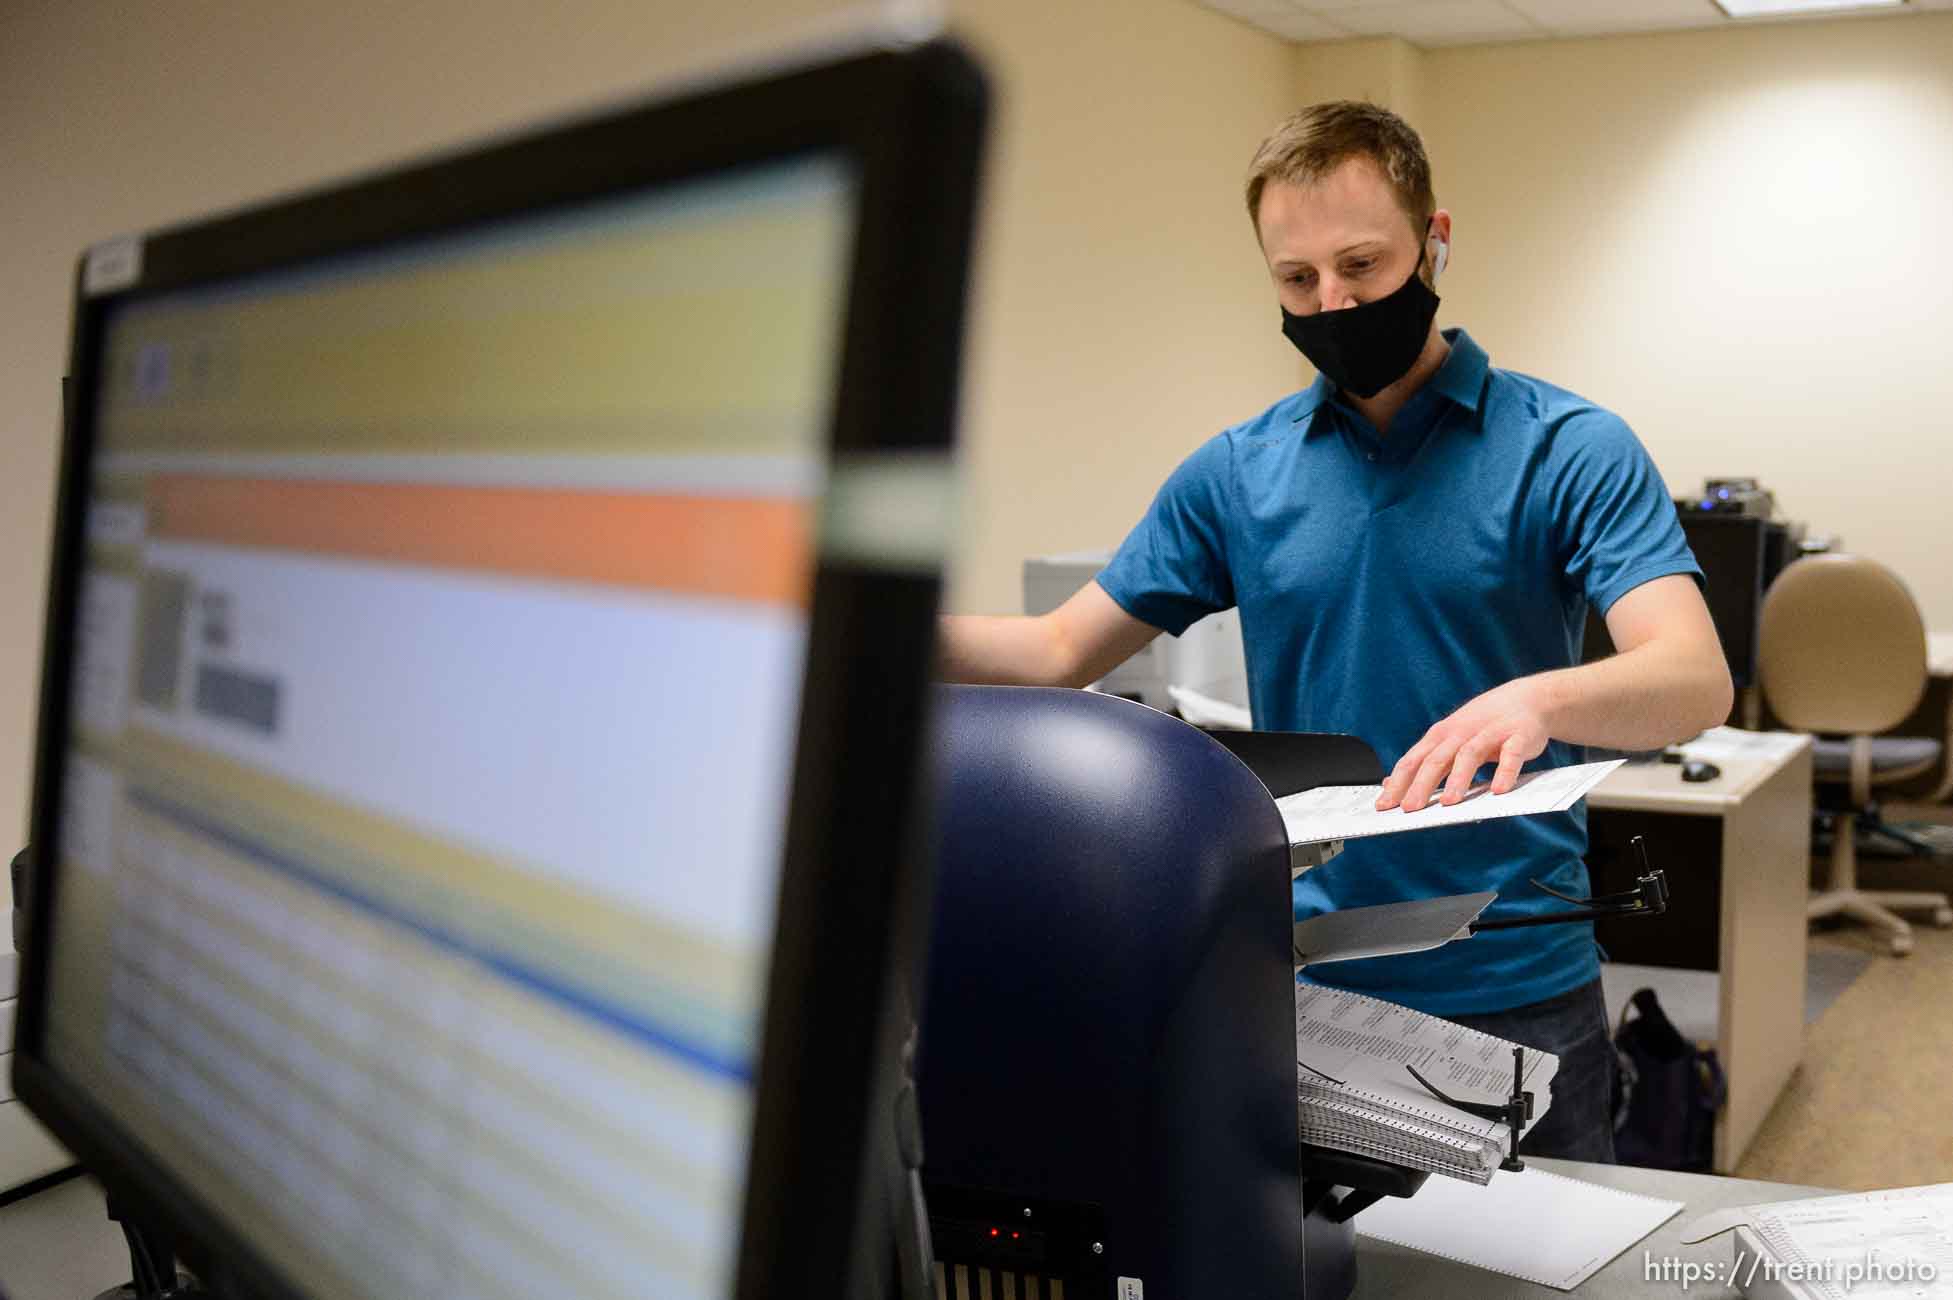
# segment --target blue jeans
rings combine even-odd
[[[1521,1141],[1521,1154],[1614,1163],[1612,1091],[1617,1063],[1599,979],[1545,1001],[1501,1012],[1445,1017],[1455,1023],[1558,1056],[1560,1065],[1551,1086],[1552,1106]]]

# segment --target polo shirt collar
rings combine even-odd
[[[1480,407],[1489,368],[1489,355],[1461,328],[1441,331],[1452,347],[1445,361],[1427,385],[1433,391],[1470,411],[1477,412]]]
[[[1447,358],[1426,385],[1426,389],[1474,413],[1479,412],[1490,367],[1488,354],[1462,328],[1455,327],[1441,331],[1451,348]],[[1307,436],[1327,426],[1308,417],[1336,397],[1336,388],[1319,373],[1312,384],[1293,398],[1292,421],[1298,423],[1308,420]]]

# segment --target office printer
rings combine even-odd
[[[919,1065],[924,1177],[940,1287],[947,1298],[1004,1297],[1343,1300],[1355,1283],[1353,1212],[1381,1195],[1414,1193],[1424,1174],[1348,1155],[1298,1148],[1289,840],[1267,786],[1236,753],[1181,720],[1106,694],[1033,688],[944,686],[939,702],[938,876]],[[1368,746],[1349,742],[1324,756],[1331,768],[1303,775],[1317,784],[1374,783],[1384,775]]]

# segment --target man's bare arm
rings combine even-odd
[[[1617,599],[1605,618],[1618,654],[1592,663],[1521,678],[1485,692],[1432,727],[1392,770],[1377,806],[1421,810],[1442,785],[1441,803],[1456,803],[1482,764],[1497,762],[1492,791],[1510,791],[1524,762],[1542,753],[1548,739],[1627,750],[1652,749],[1684,739],[1724,720],[1731,706],[1733,689],[1719,639],[1695,582],[1683,574],[1651,580]]]
[[[944,616],[939,629],[939,675],[945,680],[977,684],[1082,686],[1103,676],[1146,646],[1161,630],[1126,613],[1094,580],[1053,611],[1041,616]]]

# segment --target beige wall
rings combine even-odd
[[[0,287],[0,609],[0,836],[9,853],[24,833],[58,412],[73,256],[90,241],[216,210],[630,91],[702,57],[821,27],[842,7],[833,0],[682,6],[591,0],[569,9],[496,0],[399,5],[363,0],[308,6],[205,0],[150,6],[81,0],[0,11]],[[1291,46],[1178,0],[969,0],[963,30],[990,55],[1003,96],[976,292],[965,444],[972,485],[954,568],[953,602],[966,609],[1015,610],[1023,555],[1117,540],[1175,461],[1203,437],[1293,387],[1295,366],[1279,334],[1235,192],[1249,151],[1289,101]]]
[[[1466,325],[1501,365],[1539,375],[1617,409],[1638,430],[1674,491],[1693,490],[1706,475],[1757,474],[1776,490],[1782,510],[1894,566],[1911,586],[1932,627],[1953,628],[1953,363],[1946,358],[1953,294],[1953,13],[1450,50],[1423,55],[1418,124],[1433,155],[1439,199],[1457,218],[1441,319]]]
[[[1293,63],[1296,106],[1336,99],[1366,100],[1386,107],[1415,124],[1422,123],[1426,54],[1408,42],[1394,36],[1327,43],[1310,43],[1297,46]]]
[[[1294,389],[1298,372],[1239,196],[1247,164],[1263,133],[1290,109],[1292,46],[1181,0],[973,0],[964,7],[967,32],[993,52],[1004,94],[968,378],[965,436],[969,495],[949,600],[960,611],[1015,612],[1021,608],[1021,562],[1026,556],[1119,542],[1176,463],[1205,439]]]

